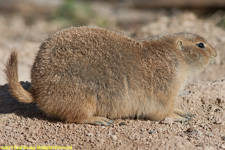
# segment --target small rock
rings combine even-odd
[[[152,134],[157,132],[155,130],[151,130],[147,133]]]
[[[126,122],[121,122],[120,121],[119,126],[126,125],[127,125]]]
[[[225,145],[224,144],[220,146],[222,147],[220,148],[225,149]]]
[[[200,131],[198,131],[198,135],[201,136],[204,134]]]
[[[221,139],[225,141],[225,136],[221,136]]]
[[[195,146],[197,147],[203,147],[205,145],[202,143],[200,143]]]
[[[204,146],[204,150],[213,150],[213,148],[209,146]]]
[[[206,131],[205,132],[204,134],[209,137],[212,137],[214,135],[210,132]]]
[[[193,132],[195,130],[191,127],[187,129],[186,132]]]
[[[94,135],[91,133],[87,133],[86,136],[92,137]]]
[[[143,131],[147,131],[143,128],[141,128],[140,131],[145,132]]]
[[[216,116],[215,121],[216,119],[215,124],[222,124],[223,123],[223,119],[222,119],[218,117],[217,118]]]
[[[213,111],[215,112],[219,112],[222,111],[218,108],[217,108]]]
[[[221,103],[221,99],[219,98],[216,99],[216,100],[219,105]]]
[[[113,135],[110,137],[114,140],[117,140],[117,136]]]
[[[172,124],[174,122],[173,118],[169,117],[166,117],[165,119],[160,122],[160,123],[165,124]]]
[[[188,134],[197,134],[198,133],[196,129],[195,131],[193,127],[191,127],[187,129],[186,132]]]
[[[184,133],[178,133],[178,136],[184,137]],[[188,140],[189,140],[189,139],[188,138]]]

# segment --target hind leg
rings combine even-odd
[[[155,107],[151,109],[155,109],[155,111],[149,115],[151,120],[162,120],[166,118],[166,117],[170,117],[173,118],[174,121],[181,122],[185,122],[190,120],[190,118],[194,115],[192,115],[188,113],[173,107],[172,105],[163,105],[165,106],[159,105],[155,105]]]
[[[73,122],[79,124],[88,124],[95,125],[106,126],[110,126],[114,124],[115,123],[111,120],[107,118],[99,116],[94,116],[94,113],[90,112],[90,109],[86,109],[84,110],[80,109],[78,113],[75,114],[77,115],[69,115],[65,117],[66,122],[73,123]]]
[[[66,119],[66,123],[67,122],[73,123],[74,122],[78,124],[88,124],[95,125],[106,126],[110,126],[114,124],[115,123],[111,120],[107,118],[99,116],[94,116],[94,114],[92,113],[90,113],[90,109],[85,109],[87,110],[80,110],[79,113],[75,114],[77,115],[72,117],[70,116],[69,115]]]
[[[82,102],[80,99],[79,103],[75,102],[77,104],[70,105],[67,109],[65,113],[64,111],[65,117],[66,122],[74,122],[80,124],[88,124],[105,126],[109,126],[113,125],[114,122],[113,121],[109,119],[104,117],[94,115],[96,114],[96,101],[95,97],[91,96],[85,96],[85,98],[81,97],[83,98]]]

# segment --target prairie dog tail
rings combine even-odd
[[[10,56],[10,57],[7,62],[5,72],[11,94],[18,100],[21,102],[25,103],[29,103],[33,102],[33,98],[32,94],[25,90],[21,85],[18,80],[18,62],[17,55],[16,51],[13,51]]]

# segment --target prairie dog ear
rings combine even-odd
[[[178,40],[177,43],[180,49],[180,50],[184,50],[184,48],[182,40]]]

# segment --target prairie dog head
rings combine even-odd
[[[181,52],[184,57],[185,61],[192,71],[192,73],[198,74],[199,73],[206,68],[208,64],[213,63],[217,55],[216,50],[202,37],[194,34],[186,33],[181,33],[176,35],[178,37],[176,42]]]

